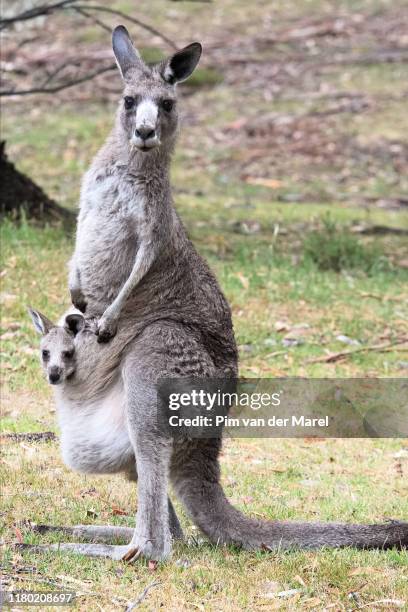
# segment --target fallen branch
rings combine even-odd
[[[381,225],[375,225],[371,226],[357,226],[352,228],[352,232],[367,235],[384,235],[388,234],[401,235],[408,235],[408,229],[403,228],[399,227],[393,227]]]
[[[375,294],[375,293],[359,291],[359,295],[364,298],[371,298],[376,299],[382,301],[391,301],[402,302],[407,301],[407,299],[403,297],[390,296],[386,295]]]
[[[0,439],[5,440],[11,440],[15,442],[23,442],[21,441],[30,442],[42,442],[55,441],[57,438],[54,432],[47,432],[25,433],[21,433],[1,434]]]
[[[394,350],[394,347],[408,342],[408,338],[404,338],[392,343],[386,343],[357,348],[358,349],[349,350],[333,353],[323,356],[307,360],[306,363],[334,363],[348,357],[358,353],[367,352],[388,352]]]
[[[155,580],[151,583],[145,587],[145,588],[135,601],[134,601],[127,607],[126,612],[130,612],[134,610],[146,597],[149,591],[156,586],[157,586],[161,583],[160,582]]]

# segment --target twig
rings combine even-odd
[[[408,341],[408,339],[404,338],[395,342],[368,346],[336,353],[332,353],[328,355],[320,357],[307,360],[306,363],[333,363],[356,353],[376,351],[381,352],[387,352],[394,349],[392,348],[398,345],[403,344]]]
[[[40,87],[23,90],[6,90],[0,91],[0,97],[11,96],[21,96],[33,94],[43,94],[56,93],[60,91],[82,83],[93,79],[100,75],[110,71],[116,70],[116,64],[112,64],[104,68],[100,68],[79,78],[48,88]]]
[[[48,432],[23,433],[19,433],[1,434],[0,439],[9,439],[18,442],[24,441],[29,442],[53,441],[57,439],[57,438],[54,432],[46,431]]]
[[[0,19],[0,30],[1,30],[17,22],[29,20],[42,15],[47,15],[57,10],[75,9],[78,13],[80,10],[88,12],[91,11],[98,11],[118,16],[139,26],[162,40],[173,49],[177,51],[177,47],[172,40],[152,26],[136,18],[129,15],[122,11],[99,5],[91,5],[83,4],[77,5],[78,0],[62,0],[59,2],[48,5],[41,5],[12,17],[8,18]],[[101,27],[103,22],[98,22]],[[102,27],[106,28],[105,23]]]
[[[387,234],[402,235],[408,235],[408,229],[403,228],[399,227],[393,227],[381,225],[372,225],[374,226],[357,227],[352,230],[355,233],[367,235],[383,235]]]
[[[88,12],[81,8],[75,6],[71,7],[71,8],[83,16],[89,19],[94,23],[99,26],[104,30],[110,33],[111,33],[112,29],[102,21],[90,14]]]
[[[41,85],[42,89],[43,88],[57,76],[62,70],[71,65],[77,67],[81,64],[78,62],[66,61],[59,65],[55,70],[48,74],[48,75]]]
[[[359,295],[364,298],[371,298],[376,299],[382,301],[391,301],[402,302],[406,301],[406,298],[386,295],[381,295],[369,292],[358,291]]]
[[[151,583],[145,587],[145,588],[139,596],[127,607],[126,612],[130,612],[134,610],[146,597],[149,591],[156,586],[157,586],[161,583],[160,582],[155,580]]]
[[[39,16],[46,15],[51,13],[55,10],[64,8],[68,5],[73,3],[78,0],[62,0],[58,2],[53,4],[46,4],[38,6],[28,10],[9,18],[0,19],[0,30],[5,28],[14,23],[33,19]]]
[[[285,354],[288,352],[285,350],[277,350],[279,351],[272,352],[265,355],[264,354],[264,359],[267,359],[281,355]]]
[[[89,11],[98,11],[111,14],[118,16],[135,24],[141,27],[152,34],[160,38],[176,51],[177,47],[173,41],[150,25],[123,12],[122,11],[98,5],[77,5],[73,8]]]

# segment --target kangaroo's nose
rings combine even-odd
[[[55,366],[50,369],[49,374],[49,381],[51,384],[55,384],[60,381],[61,375],[61,368]]]
[[[135,134],[140,138],[145,141],[155,137],[155,129],[153,129],[149,126],[145,127],[146,126],[141,126],[135,130]]]

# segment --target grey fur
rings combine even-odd
[[[237,375],[237,355],[230,310],[214,276],[192,245],[172,204],[169,176],[169,165],[177,127],[177,112],[158,113],[158,144],[146,152],[133,146],[135,115],[124,110],[121,101],[114,130],[95,159],[83,182],[76,248],[71,264],[70,287],[74,303],[82,308],[86,304],[87,323],[74,338],[76,370],[55,389],[62,436],[62,452],[65,462],[75,470],[92,473],[124,472],[133,479],[138,472],[138,507],[136,527],[129,546],[91,544],[65,545],[67,550],[130,560],[143,556],[159,560],[168,557],[171,547],[171,508],[166,500],[169,481],[195,523],[215,544],[234,544],[247,549],[312,548],[323,546],[391,547],[408,545],[408,523],[392,522],[381,525],[360,525],[272,522],[249,519],[229,504],[220,485],[219,455],[221,439],[175,441],[164,436],[158,424],[157,383],[161,377],[233,377]],[[126,62],[124,95],[144,100],[176,99],[175,87],[163,79],[163,64],[151,70],[141,66],[139,57],[129,66],[128,59],[132,54],[121,38],[121,63]],[[131,275],[137,278],[116,311],[117,299]],[[59,333],[51,329],[49,345],[55,342],[59,351]],[[109,344],[98,344],[94,331],[99,331],[99,338],[110,339]]]

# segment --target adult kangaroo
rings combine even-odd
[[[408,545],[408,523],[396,522],[374,525],[320,523],[272,522],[247,518],[229,503],[220,484],[219,456],[221,439],[173,440],[164,434],[156,416],[158,381],[163,377],[236,377],[237,355],[230,310],[212,272],[193,247],[173,207],[169,179],[169,166],[177,129],[176,83],[190,76],[200,58],[201,46],[196,42],[152,68],[145,66],[122,25],[113,31],[113,48],[125,87],[119,106],[114,129],[95,159],[83,182],[76,248],[71,262],[70,287],[74,305],[85,312],[89,323],[81,321],[79,313],[58,326],[33,310],[34,323],[42,335],[42,359],[51,383],[63,382],[58,401],[66,462],[76,470],[92,473],[130,471],[138,474],[138,510],[135,530],[89,526],[79,526],[64,530],[92,540],[91,544],[50,545],[86,554],[131,560],[141,556],[155,560],[167,559],[171,549],[171,527],[178,524],[167,498],[168,480],[194,522],[215,544],[234,544],[247,549],[275,549],[355,546],[361,548],[404,546]],[[129,545],[106,545],[117,535],[132,536]],[[71,362],[65,375],[63,353],[68,345]],[[58,381],[51,373],[53,354],[60,370]]]

